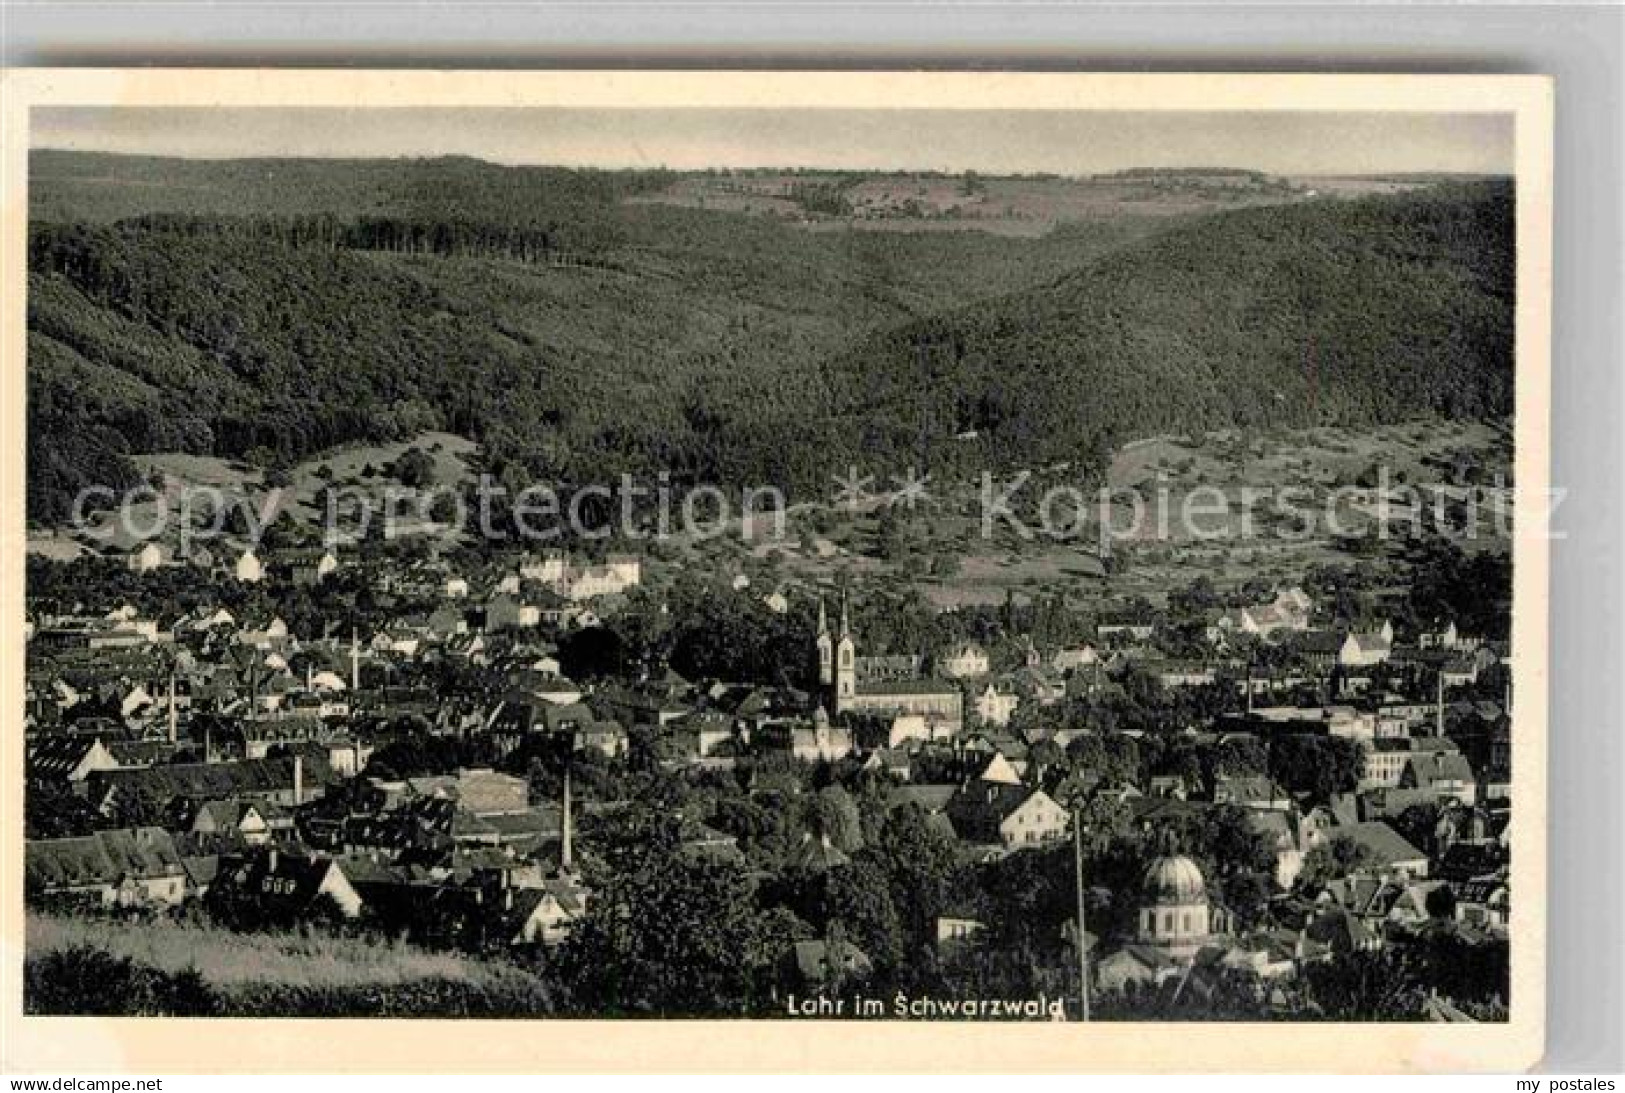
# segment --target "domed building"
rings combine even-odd
[[[1137,939],[1140,944],[1152,946],[1175,960],[1188,960],[1202,947],[1230,930],[1229,915],[1224,909],[1210,905],[1202,870],[1191,858],[1182,855],[1168,854],[1154,860],[1147,869],[1142,884],[1142,898]]]

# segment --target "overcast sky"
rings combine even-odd
[[[1089,174],[1135,167],[1237,167],[1283,174],[1317,174],[1428,171],[1511,174],[1513,166],[1513,128],[1510,114],[1272,113],[750,109],[295,109],[39,108],[32,113],[33,147],[214,158],[280,156],[365,158],[459,154],[497,162],[619,168],[803,167]]]

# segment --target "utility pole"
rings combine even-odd
[[[168,683],[167,737],[169,744],[174,745],[178,743],[178,711],[176,691],[176,667],[172,665]]]
[[[1087,1023],[1090,1019],[1090,1000],[1085,903],[1085,890],[1083,870],[1083,830],[1081,808],[1073,814],[1077,907],[1076,934],[1080,979],[1080,994],[1081,1020]]]
[[[571,770],[572,758],[567,756],[564,774],[563,785],[561,828],[561,847],[560,876],[568,878],[573,872],[572,819]]]

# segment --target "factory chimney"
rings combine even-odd
[[[573,873],[571,774],[571,761],[567,758],[564,774],[562,805],[562,827],[560,869],[561,876],[568,876]]]
[[[171,745],[175,745],[178,741],[178,713],[176,691],[176,671],[172,668],[168,682],[168,740]]]

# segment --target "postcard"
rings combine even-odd
[[[1539,76],[726,72],[39,70],[6,73],[4,169],[4,636],[4,1064],[28,1071],[768,1071],[1459,1070],[1533,1066],[1543,1039],[1552,84]]]

